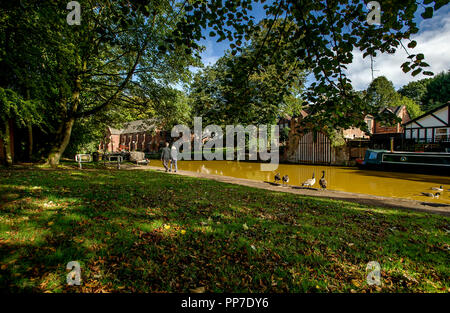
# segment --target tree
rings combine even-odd
[[[270,27],[264,38],[263,43],[275,43],[274,45],[260,45],[257,61],[250,64],[247,71],[255,71],[258,64],[263,64],[272,58],[295,65],[304,70],[311,70],[317,80],[310,85],[302,99],[315,106],[315,113],[308,115],[307,120],[314,125],[324,122],[335,128],[346,128],[352,126],[365,127],[362,116],[370,114],[373,109],[354,92],[351,83],[346,76],[346,66],[352,62],[355,49],[361,51],[364,57],[375,56],[379,53],[392,53],[399,49],[413,49],[417,43],[409,38],[419,31],[414,17],[416,12],[425,8],[422,17],[426,19],[432,17],[434,12],[446,4],[447,0],[429,1],[384,1],[382,5],[381,26],[369,25],[366,20],[368,16],[363,3],[359,1],[331,1],[281,0],[265,4],[266,16],[264,23]],[[184,25],[193,25],[195,35],[199,40],[202,36],[202,25],[207,25],[213,28],[212,35],[218,35],[219,41],[227,39],[232,41],[232,55],[244,49],[240,46],[244,40],[249,40],[252,34],[260,29],[246,13],[251,8],[252,0],[229,0],[223,5],[221,1],[204,2],[200,1],[189,2],[189,13],[184,20]],[[429,66],[425,61],[422,53],[410,54],[407,61],[401,65],[404,72],[410,72],[414,76],[422,72],[427,76],[433,73],[422,70]],[[286,22],[297,26],[281,28],[284,45],[276,45],[280,35],[279,28],[270,26]],[[241,21],[234,26],[232,21]],[[322,119],[324,114],[331,118]]]
[[[397,119],[391,114],[383,114],[382,108],[401,106],[405,105],[411,117],[414,118],[424,113],[419,105],[411,99],[396,92],[393,83],[383,76],[381,76],[376,78],[372,81],[364,95],[364,99],[368,104],[369,106],[373,107],[376,119],[382,122],[386,122],[388,123],[393,122]],[[408,88],[404,90],[409,90],[409,86]]]
[[[418,104],[413,100],[407,97],[403,96],[402,95],[396,103],[395,101],[395,105],[398,106],[405,105],[411,118],[413,119],[423,114],[424,114],[419,104]]]
[[[11,126],[13,125],[12,121],[17,121],[15,122],[22,126],[29,125],[38,125],[42,122],[38,113],[40,105],[34,101],[22,99],[17,93],[9,89],[4,89],[0,87],[0,139],[3,143],[5,148],[5,157],[6,165],[10,165],[13,161],[11,154],[11,149],[12,151],[10,136]]]
[[[427,90],[427,86],[432,80],[432,78],[427,78],[416,81],[413,81],[405,85],[398,90],[398,93],[413,100],[415,103],[421,106],[422,104],[422,100]]]
[[[425,95],[423,97],[423,106],[425,111],[431,110],[437,107],[450,101],[450,71],[446,72],[448,73],[443,72],[435,76],[432,80],[427,86]]]
[[[264,124],[276,122],[278,117],[284,114],[297,114],[301,108],[302,102],[298,97],[302,91],[305,74],[296,64],[291,64],[269,56],[261,56],[259,48],[263,46],[271,46],[275,44],[286,45],[285,38],[279,37],[277,42],[269,43],[264,40],[270,26],[262,22],[259,31],[254,33],[247,44],[241,49],[239,54],[228,53],[217,61],[215,65],[207,67],[204,71],[197,73],[191,86],[190,96],[193,100],[194,113],[204,118],[206,123],[212,123],[220,125],[235,124]],[[273,32],[278,28],[289,27],[289,25],[278,24],[272,27]],[[258,63],[260,58],[266,58],[264,62]],[[249,67],[257,67],[252,71],[248,71]]]
[[[303,100],[316,107],[308,117],[319,128],[322,121],[333,127],[365,126],[362,117],[373,109],[354,93],[351,82],[346,78],[346,66],[351,63],[355,49],[362,51],[364,56],[375,56],[379,53],[394,53],[398,48],[413,49],[417,44],[409,38],[419,30],[414,17],[416,12],[425,8],[422,17],[431,18],[433,13],[449,1],[443,0],[430,1],[426,0],[384,1],[382,5],[381,26],[370,25],[366,22],[367,12],[362,2],[338,0],[326,1],[286,0],[274,1],[264,6],[267,17],[258,26],[250,15],[252,3],[265,1],[237,0],[219,1],[187,0],[183,2],[158,1],[154,0],[80,1],[83,13],[81,25],[69,26],[66,22],[66,1],[58,0],[2,1],[0,23],[2,46],[6,46],[7,55],[15,53],[15,62],[7,63],[10,71],[0,73],[5,77],[19,69],[23,72],[38,73],[41,78],[34,97],[46,100],[46,117],[55,128],[48,161],[55,166],[69,141],[72,128],[77,119],[99,113],[115,103],[133,101],[135,88],[145,90],[149,98],[156,98],[157,91],[175,81],[186,78],[188,66],[194,63],[193,57],[199,50],[196,41],[202,38],[205,27],[211,27],[210,36],[218,36],[219,40],[230,39],[233,56],[245,49],[244,43],[264,25],[267,29],[262,36],[253,59],[241,63],[243,69],[234,75],[234,82],[251,82],[244,77],[261,76],[260,67],[272,63],[277,73],[287,64],[295,65],[292,72],[312,71],[316,80],[304,95]],[[409,56],[401,68],[415,76],[428,66],[420,52]],[[286,87],[298,78],[285,72],[283,80]],[[273,100],[282,101],[283,91],[270,96]],[[273,106],[263,109],[263,115],[272,114]],[[25,81],[18,74],[21,85],[26,86]],[[24,95],[13,82],[14,90]],[[423,71],[427,76],[433,73]]]
[[[161,91],[169,87],[169,84],[187,78],[189,65],[197,65],[193,53],[200,47],[187,37],[184,41],[175,40],[175,32],[178,19],[183,13],[183,6],[172,7],[169,1],[100,1],[94,4],[90,1],[80,1],[83,10],[82,23],[78,26],[69,26],[66,22],[66,1],[35,1],[28,1],[25,7],[21,3],[9,4],[3,8],[9,18],[5,19],[1,27],[7,29],[13,44],[18,44],[18,38],[26,34],[27,45],[34,48],[27,49],[24,45],[23,58],[19,57],[9,64],[13,71],[18,68],[23,68],[26,58],[30,59],[27,70],[44,72],[46,82],[53,82],[41,90],[41,94],[50,94],[44,98],[47,102],[47,106],[52,109],[53,116],[51,124],[55,125],[54,138],[48,156],[48,162],[53,166],[59,163],[59,159],[68,145],[75,121],[98,113],[113,105],[126,102],[132,105],[136,99],[133,94],[138,88],[147,99],[160,100]]]
[[[379,110],[380,109],[393,106],[400,100],[400,96],[395,90],[393,83],[384,76],[381,76],[374,79],[368,87],[365,97],[368,104],[372,107]]]

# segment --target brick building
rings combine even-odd
[[[162,130],[157,126],[157,122],[151,118],[147,120],[139,120],[127,123],[123,129],[115,129],[111,127],[107,128],[104,139],[99,143],[99,150],[110,152],[118,152],[123,150],[130,151],[158,152],[164,144],[164,142],[170,138],[170,134],[167,132]]]
[[[402,105],[404,106],[389,107],[382,110],[382,111],[388,111],[396,116],[402,120],[394,125],[384,125],[376,120],[374,127],[373,134],[404,134],[404,129],[402,125],[410,121],[411,119],[406,106]]]

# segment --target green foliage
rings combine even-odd
[[[435,76],[428,84],[426,88],[426,92],[423,98],[423,107],[425,111],[431,110],[437,107],[450,101],[450,71],[446,72],[443,72]]]
[[[162,112],[174,112],[173,103],[164,98],[173,84],[189,80],[189,65],[198,65],[198,57],[201,50],[198,43],[207,27],[211,28],[208,35],[218,37],[218,41],[231,40],[229,60],[215,69],[227,72],[228,77],[216,78],[209,74],[205,81],[220,83],[205,85],[212,90],[198,90],[197,95],[209,104],[207,110],[219,124],[238,121],[249,122],[271,122],[281,112],[293,87],[302,85],[301,74],[310,70],[316,80],[302,96],[303,103],[316,106],[307,119],[317,127],[346,128],[361,123],[361,116],[372,113],[373,108],[354,93],[351,82],[346,78],[346,66],[353,61],[353,50],[360,50],[364,56],[395,52],[403,41],[419,31],[414,14],[425,6],[424,18],[431,18],[446,1],[384,1],[381,27],[366,24],[367,11],[361,1],[275,1],[265,4],[266,17],[258,25],[250,14],[253,3],[263,0],[205,1],[201,0],[177,1],[138,0],[96,1],[80,0],[82,11],[82,25],[70,26],[66,23],[66,0],[31,0],[26,1],[3,1],[0,8],[0,86],[9,86],[25,100],[33,99],[43,103],[42,120],[54,139],[54,156],[60,155],[70,137],[70,128],[74,120],[98,114],[112,107],[126,103],[131,106],[154,103],[163,106]],[[423,53],[410,54],[403,71],[416,75],[427,67]],[[426,98],[434,105],[443,99]],[[416,46],[412,40],[408,45],[411,50]],[[224,118],[218,113],[226,113],[231,115]]]
[[[208,124],[212,123],[220,125],[235,124],[265,124],[277,122],[277,118],[285,114],[291,115],[300,112],[302,105],[302,100],[298,98],[303,87],[304,75],[303,71],[299,68],[297,63],[288,63],[276,58],[267,56],[265,62],[259,65],[260,49],[267,49],[272,45],[262,40],[268,31],[268,26],[262,25],[259,32],[253,34],[251,43],[242,48],[239,56],[228,53],[217,61],[215,65],[208,67],[196,75],[191,85],[190,96],[193,100],[194,114],[203,117]],[[282,44],[286,44],[283,38],[279,38]],[[275,28],[282,27],[278,24]]]
[[[430,78],[427,78],[416,81],[413,81],[405,85],[398,90],[398,93],[413,100],[416,104],[421,105],[422,105],[422,100],[427,90],[427,85],[434,79]]]
[[[405,105],[411,118],[412,119],[413,119],[423,114],[425,112],[421,109],[420,105],[416,103],[416,102],[409,98],[404,96],[401,96],[397,102],[395,102],[395,105],[398,106]]]
[[[330,129],[332,130],[327,129],[329,130],[325,130],[325,132],[330,140],[331,142],[331,146],[333,147],[337,147],[344,146],[346,143],[345,139],[342,133],[342,132],[339,131],[335,129]]]
[[[39,113],[40,104],[38,102],[31,100],[25,100],[19,95],[11,89],[5,89],[0,87],[0,130],[3,125],[8,119],[13,118],[18,124],[22,126],[31,125],[38,125],[42,122],[41,117]]]
[[[71,136],[71,125],[78,119],[99,114],[100,119],[107,118],[108,114],[121,107],[145,111],[154,111],[155,105],[166,104],[176,98],[171,86],[189,79],[189,66],[200,64],[195,56],[200,47],[188,38],[182,42],[177,42],[174,38],[178,36],[177,25],[184,13],[181,3],[174,7],[167,1],[100,1],[94,3],[86,0],[80,1],[82,9],[82,23],[77,26],[70,26],[66,23],[67,9],[67,1],[32,0],[23,5],[19,2],[1,5],[2,18],[0,18],[1,44],[5,57],[0,60],[0,68],[6,69],[0,73],[1,84],[13,86],[23,98],[35,99],[43,103],[45,108],[41,113],[46,121],[47,131],[53,135],[52,161],[57,162]]]
[[[383,76],[380,76],[372,81],[364,95],[364,99],[370,106],[374,108],[374,115],[376,119],[383,124],[388,125],[392,125],[399,120],[387,111],[382,111],[383,108],[394,107],[405,105],[411,118],[415,118],[423,113],[419,104],[405,95],[408,94],[418,99],[418,95],[422,92],[413,89],[417,86],[424,86],[428,80],[424,80],[406,85],[398,92],[395,91],[393,83]]]
[[[365,98],[370,106],[380,109],[393,106],[399,100],[399,96],[395,90],[393,83],[384,76],[381,76],[374,79],[369,86]]]

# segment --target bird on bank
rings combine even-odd
[[[436,191],[440,191],[440,192],[444,191],[444,190],[443,186],[438,186],[440,187],[432,187],[431,189]]]
[[[440,194],[441,193],[437,192],[435,194],[427,192],[422,192],[422,195],[433,198],[439,198]]]
[[[312,187],[315,183],[316,181],[315,176],[315,172],[313,172],[313,175],[311,179],[308,179],[304,182],[302,184],[303,187]]]
[[[280,173],[277,173],[274,177],[274,182],[277,183],[281,180],[281,178]]]
[[[319,181],[319,185],[322,187],[320,188],[326,189],[327,187],[327,182],[325,178],[325,171],[322,171],[323,174],[321,179]]]
[[[289,176],[288,175],[284,175],[282,178],[283,184],[286,183],[286,185],[289,181]]]

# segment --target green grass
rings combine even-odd
[[[449,292],[450,218],[421,213],[361,206],[353,203],[327,200],[269,191],[152,171],[124,171],[95,169],[85,170],[14,169],[0,171],[0,288],[13,292],[29,291],[41,292],[185,292],[200,287],[210,292]],[[82,280],[81,286],[66,286],[66,264],[71,261],[80,261]],[[381,288],[366,284],[366,264],[375,260],[381,264]]]

